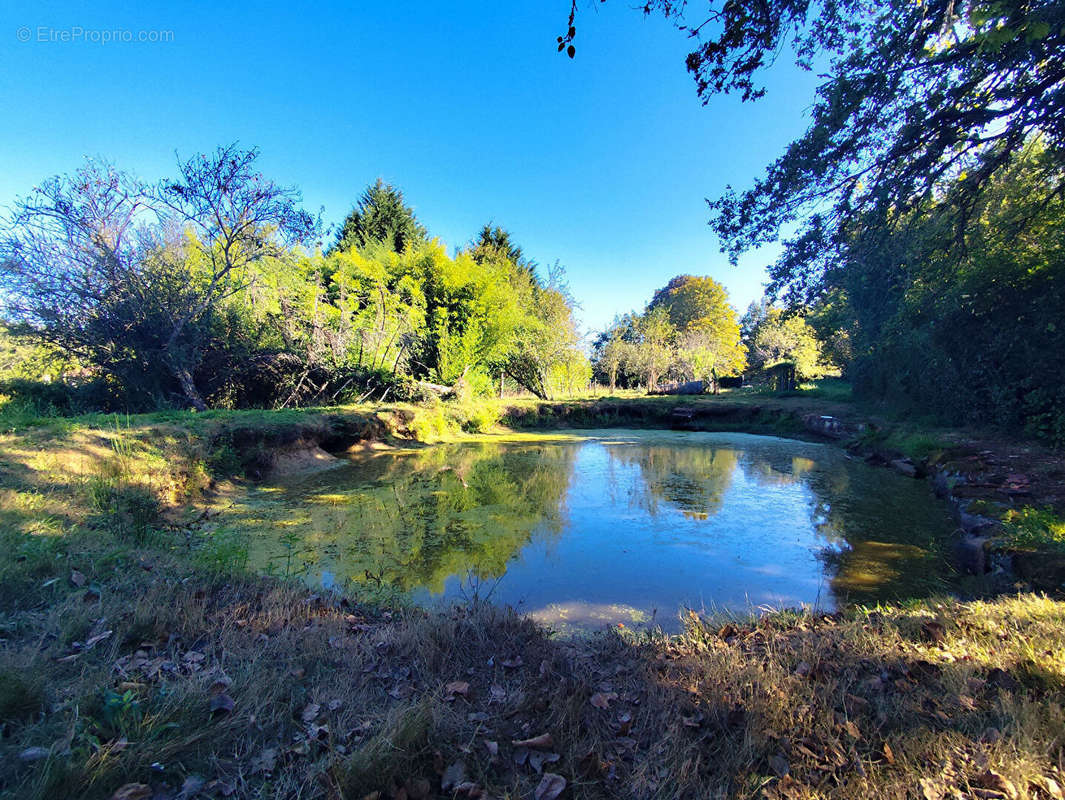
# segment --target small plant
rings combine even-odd
[[[1020,547],[1046,548],[1065,551],[1065,521],[1050,508],[1040,509],[1026,507],[1019,510],[1011,510],[1006,513],[1003,520],[1006,537],[1011,544]]]
[[[160,512],[159,501],[147,487],[119,484],[113,479],[102,476],[97,476],[89,481],[88,490],[90,505],[96,512],[96,520],[99,525],[109,527],[120,537],[133,539],[137,544],[146,541],[159,522]]]
[[[196,563],[215,575],[231,575],[243,572],[248,566],[249,550],[246,537],[237,531],[226,527],[220,527],[205,535],[202,545],[197,551],[195,557]]]
[[[111,732],[117,735],[127,735],[133,732],[139,724],[142,717],[141,705],[132,689],[119,693],[107,688],[102,692],[100,707],[100,714],[101,720]]]

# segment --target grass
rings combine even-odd
[[[614,631],[580,641],[559,640],[512,612],[481,605],[438,614],[369,611],[268,579],[212,579],[161,557],[150,571],[93,576],[107,587],[100,600],[86,606],[81,589],[65,585],[3,651],[3,670],[45,677],[48,703],[22,688],[15,722],[5,722],[0,792],[18,798],[105,797],[133,782],[172,792],[191,780],[232,797],[358,797],[428,787],[428,796],[452,796],[440,788],[449,772],[497,797],[528,797],[541,779],[535,765],[567,778],[572,797],[662,797],[748,796],[762,792],[792,797],[902,797],[922,780],[970,791],[990,769],[1031,797],[1039,779],[1060,780],[1065,694],[1065,605],[1034,596],[967,604],[946,601],[858,611],[837,618],[791,613],[744,621],[689,618],[686,633],[675,637]],[[46,759],[22,764],[15,755],[35,746],[50,753]],[[551,738],[540,750],[513,744],[545,734]],[[102,633],[100,619],[111,633],[90,649],[84,644]]]
[[[167,797],[318,798],[533,797],[545,771],[562,776],[572,798],[901,797],[1049,797],[1065,779],[1065,604],[1031,594],[985,602],[927,601],[827,616],[785,611],[755,619],[686,618],[684,634],[668,637],[649,631],[612,630],[586,639],[563,639],[511,611],[477,603],[431,614],[412,608],[358,605],[344,596],[316,594],[290,580],[246,574],[247,550],[237,530],[196,510],[213,486],[247,467],[248,452],[338,433],[331,411],[81,418],[43,425],[0,439],[0,672],[0,798],[109,798],[130,785]],[[500,405],[484,403],[482,417],[447,405],[352,410],[348,425],[382,424],[396,436],[427,430],[442,437],[495,426]],[[585,423],[591,402],[550,405],[554,421]],[[649,420],[678,401],[671,398],[652,401]]]

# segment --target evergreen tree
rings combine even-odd
[[[332,250],[343,252],[355,248],[363,248],[373,243],[382,244],[396,252],[402,253],[409,247],[417,247],[427,242],[429,237],[426,228],[419,223],[412,209],[404,203],[403,192],[379,179],[364,191],[356,206],[345,219]]]

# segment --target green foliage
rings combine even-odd
[[[19,330],[35,338],[18,338],[7,328],[0,330],[0,419],[14,426],[39,416],[73,414],[92,409],[151,410],[179,405],[216,408],[327,405],[371,399],[424,399],[418,381],[459,386],[475,394],[493,391],[503,375],[541,397],[586,387],[589,368],[580,346],[571,300],[555,269],[545,284],[506,230],[487,226],[469,250],[449,257],[440,242],[430,240],[397,189],[379,182],[369,187],[346,222],[336,246],[327,254],[299,249],[299,237],[313,222],[293,206],[297,196],[249,172],[257,153],[224,149],[212,158],[182,163],[179,179],[152,189],[103,162],[91,162],[74,176],[54,178],[20,207],[8,240],[0,242],[8,256],[2,271],[8,313],[25,322]],[[73,378],[50,380],[54,353],[83,358],[88,367]],[[259,227],[238,225],[225,216],[239,200],[263,222]],[[143,246],[107,250],[131,240],[135,222],[152,234]],[[89,286],[80,294],[40,288]],[[115,263],[110,272],[95,265],[110,257]],[[187,224],[173,222],[178,212],[190,214]],[[229,181],[212,189],[211,175]],[[72,230],[76,247],[63,237]]]
[[[783,362],[795,364],[798,378],[803,380],[819,376],[823,371],[821,347],[814,333],[803,317],[793,314],[787,314],[782,310],[769,304],[752,304],[740,326],[745,330],[745,341],[747,348],[749,365],[756,369],[766,369]]]
[[[248,564],[249,552],[246,532],[224,526],[220,526],[205,533],[194,554],[194,562],[200,567],[211,574],[221,576],[233,576],[244,572]]]
[[[746,363],[745,349],[740,340],[740,329],[735,310],[729,305],[726,289],[711,278],[682,275],[674,278],[656,293],[643,315],[631,314],[618,318],[595,341],[595,364],[598,378],[613,389],[619,384],[629,388],[641,384],[652,390],[663,377],[675,380],[698,380],[713,386],[718,376],[742,373]]]
[[[160,522],[160,503],[155,494],[147,487],[122,483],[105,476],[96,476],[88,483],[87,490],[90,507],[96,512],[95,518],[96,524],[108,530],[120,538],[127,538],[139,543],[145,542]]]
[[[854,323],[854,361],[850,368],[857,395],[885,399],[897,407],[933,412],[946,423],[990,424],[1028,431],[1052,442],[1065,445],[1065,395],[1060,377],[1065,373],[1065,331],[1060,312],[1065,306],[1065,202],[1043,183],[1045,162],[1038,148],[991,184],[963,231],[963,242],[955,244],[952,214],[943,203],[931,202],[910,213],[894,233],[875,229],[856,232],[848,262],[833,278],[845,294]]]
[[[1004,530],[1007,538],[1012,545],[1023,548],[1046,548],[1065,551],[1065,521],[1050,508],[1040,509],[1025,507],[1019,510],[1012,509],[1006,512],[1003,522]]]
[[[418,247],[428,242],[428,232],[417,220],[412,209],[404,203],[403,192],[379,179],[365,190],[355,207],[346,218],[338,234],[334,250],[343,252],[352,249],[361,249],[373,244],[382,245],[398,253],[402,253],[409,247]]]

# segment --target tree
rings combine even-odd
[[[646,0],[643,12],[663,14],[698,42],[686,61],[704,103],[717,93],[738,92],[745,101],[763,96],[758,76],[785,50],[793,50],[801,67],[825,72],[807,129],[751,188],[738,195],[731,189],[712,203],[713,227],[732,256],[775,239],[784,227],[799,224],[771,273],[771,291],[795,301],[814,299],[822,291],[821,276],[844,256],[857,228],[890,228],[917,205],[937,197],[955,240],[975,211],[980,195],[1036,135],[1042,137],[1049,157],[1041,175],[1053,194],[1065,191],[1061,168],[1065,157],[1065,6],[1057,0],[841,0],[813,5],[807,0],[711,0],[697,12],[695,4],[663,0]],[[560,38],[560,48],[573,40],[575,0],[566,35]]]
[[[402,191],[379,179],[363,192],[356,206],[348,215],[344,221],[332,251],[345,251],[355,248],[364,248],[373,243],[382,244],[399,254],[410,247],[416,248],[428,242],[428,232],[418,221],[413,211],[405,202]]]
[[[499,260],[509,262],[536,280],[535,268],[537,263],[526,257],[521,246],[514,240],[510,232],[499,226],[493,226],[489,223],[484,225],[470,245],[469,250],[470,256],[479,263],[492,260]]]
[[[230,146],[179,163],[178,177],[149,187],[105,162],[90,160],[74,174],[50,179],[28,197],[19,200],[0,244],[0,273],[7,314],[31,327],[42,339],[122,379],[130,391],[166,392],[154,365],[162,365],[191,406],[201,410],[207,406],[192,374],[204,356],[206,332],[223,300],[244,288],[244,270],[258,261],[282,253],[287,244],[305,240],[316,230],[317,221],[297,207],[298,193],[272,183],[254,170],[258,152]]]
[[[821,347],[813,331],[807,324],[804,318],[796,314],[787,314],[782,310],[764,302],[758,306],[761,310],[756,321],[750,327],[746,339],[749,362],[753,368],[764,369],[785,362],[794,364],[799,379],[814,377],[821,371]]]
[[[684,371],[694,379],[714,382],[719,375],[743,372],[745,359],[736,312],[728,302],[727,292],[721,284],[708,277],[682,275],[674,278],[664,287],[656,292],[649,306],[649,310],[663,309],[667,314],[671,324],[680,334],[678,341],[680,361],[684,363]]]
[[[660,378],[674,360],[674,342],[677,332],[670,320],[668,310],[661,306],[648,309],[640,319],[638,326],[639,341],[636,348],[636,358],[648,391],[654,390],[657,386]]]

